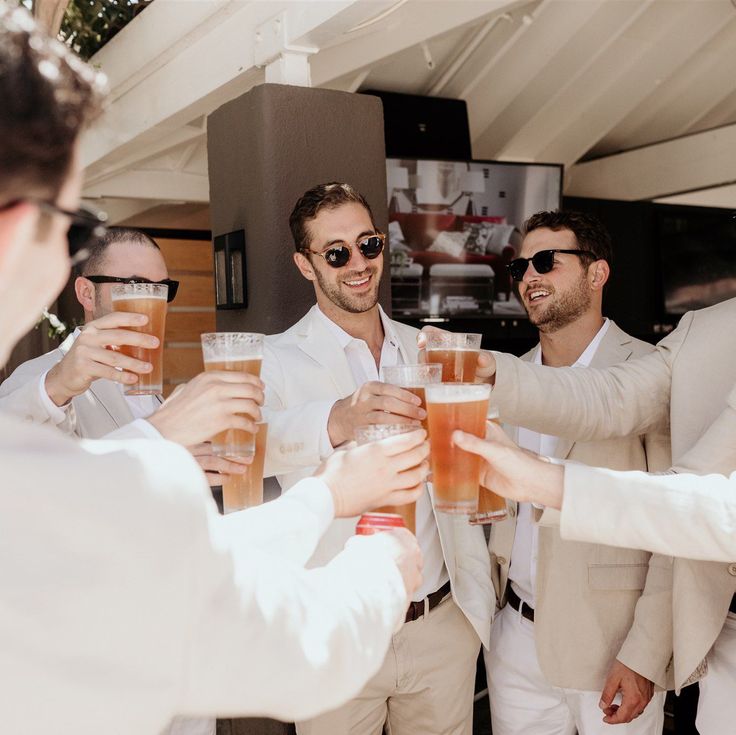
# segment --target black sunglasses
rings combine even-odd
[[[23,202],[30,202],[49,214],[56,214],[68,217],[71,222],[67,233],[68,251],[72,266],[78,265],[89,257],[89,246],[94,242],[104,237],[107,231],[105,224],[108,216],[104,213],[95,211],[85,206],[80,207],[77,211],[70,211],[59,207],[52,202],[33,198],[26,198],[22,199],[16,199],[0,207],[0,211],[11,208]]]
[[[334,268],[341,268],[348,264],[352,256],[352,248],[346,244],[338,246],[331,247],[321,252],[314,251],[307,248],[301,248],[301,252],[307,252],[324,258],[327,264]],[[377,234],[366,237],[357,242],[356,246],[365,258],[371,260],[377,258],[383,250],[386,235],[378,232]]]
[[[540,274],[545,274],[551,271],[554,266],[554,256],[558,253],[575,255],[579,257],[588,257],[595,261],[599,257],[594,253],[577,249],[550,249],[537,252],[530,258],[516,258],[506,265],[514,281],[521,282],[527,270],[529,262],[532,262],[535,270]]]
[[[83,277],[92,282],[98,284],[109,283],[132,284],[142,283],[145,284],[164,285],[168,287],[167,303],[171,303],[176,296],[179,285],[179,281],[170,279],[166,279],[159,281],[154,281],[141,277],[116,277],[101,275],[89,275]]]

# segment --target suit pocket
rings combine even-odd
[[[643,590],[649,567],[647,562],[643,564],[623,564],[589,565],[589,587],[594,590]]]

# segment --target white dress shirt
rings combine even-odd
[[[363,340],[355,339],[327,317],[321,310],[317,309],[317,313],[345,352],[346,358],[356,385],[360,386],[367,382],[380,380],[380,372],[383,368],[403,364],[399,346],[399,341],[395,334],[390,320],[379,304],[379,312],[385,334],[378,368],[367,343]],[[414,596],[414,601],[420,601],[449,581],[449,575],[446,569],[438,531],[428,491],[425,491],[416,503],[416,536],[424,558],[423,583]],[[320,451],[323,456],[329,456],[333,450],[325,421],[320,441]]]
[[[536,606],[535,592],[538,551],[538,525],[534,520],[532,503],[519,503],[516,527],[509,571],[509,581],[514,591],[522,601],[532,608]],[[544,456],[553,456],[559,440],[558,437],[536,432],[520,427],[518,433],[518,444],[523,448]],[[604,323],[572,367],[588,367],[609,327],[609,320],[605,318]],[[537,348],[532,362],[541,366],[542,362],[541,344]]]

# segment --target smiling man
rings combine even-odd
[[[562,540],[559,530],[559,513],[550,509],[541,511],[527,502],[515,505],[507,521],[493,525],[490,541],[492,573],[497,596],[503,606],[493,623],[487,666],[493,731],[497,735],[591,735],[608,732],[606,722],[621,723],[620,733],[658,735],[662,732],[664,691],[653,694],[654,684],[666,686],[665,670],[671,655],[671,561],[644,552]],[[612,251],[610,237],[598,220],[584,213],[540,212],[527,221],[520,256],[508,266],[531,322],[539,329],[540,343],[523,358],[529,362],[557,367],[607,366],[653,351],[653,347],[630,337],[602,315],[602,294],[609,276]],[[663,434],[638,435],[601,442],[574,442],[516,427],[509,432],[522,447],[537,453],[620,470],[663,470],[669,466],[669,441]]]
[[[417,423],[425,416],[415,395],[378,381],[382,367],[418,362],[417,330],[389,319],[377,302],[384,261],[384,236],[377,230],[366,198],[346,183],[329,183],[312,188],[299,199],[289,219],[296,250],[293,260],[303,276],[314,285],[316,305],[288,331],[268,338],[261,375],[267,385],[266,416],[270,426],[266,474],[276,474],[284,490],[307,475],[340,445],[353,439],[356,426],[381,423]],[[465,519],[435,513],[428,490],[416,503],[416,534],[425,560],[422,586],[416,591],[403,628],[396,635],[381,668],[356,699],[337,710],[296,726],[301,735],[373,735],[381,732],[387,721],[393,735],[470,735],[476,662],[481,642],[487,644],[494,604],[487,551],[481,527],[471,527]],[[354,532],[356,518],[333,523],[310,561],[314,565],[328,563]]]

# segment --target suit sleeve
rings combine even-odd
[[[621,547],[643,549],[662,554],[692,559],[730,562],[736,559],[736,472],[729,479],[721,475],[650,475],[640,472],[618,472],[570,464],[565,466],[564,496],[561,517],[561,533],[564,538]]]
[[[279,359],[273,350],[266,344],[262,366],[262,378],[266,385],[266,394],[263,416],[268,425],[268,439],[264,473],[266,477],[285,474],[318,466],[326,456],[323,451],[324,437],[330,412],[335,400],[325,400],[302,402],[292,407],[286,405],[286,382],[287,378]]]
[[[506,354],[496,354],[497,370],[491,404],[498,408],[503,421],[544,433],[580,441],[592,441],[664,430],[668,426],[671,380],[671,364],[685,337],[692,321],[692,313],[682,319],[677,329],[658,344],[655,352],[605,369],[550,368],[531,364]]]
[[[269,542],[259,549],[244,541],[251,523],[235,534],[237,523],[223,531],[224,519],[210,516],[207,528],[199,528],[190,559],[196,573],[195,596],[191,607],[198,612],[193,620],[186,673],[179,711],[183,716],[214,712],[224,716],[249,715],[274,717],[284,720],[306,719],[336,707],[355,696],[380,666],[407,603],[403,582],[388,547],[392,540],[383,534],[352,539],[345,550],[324,567],[310,570],[268,552]],[[279,518],[274,516],[270,525],[277,543],[282,535]]]

